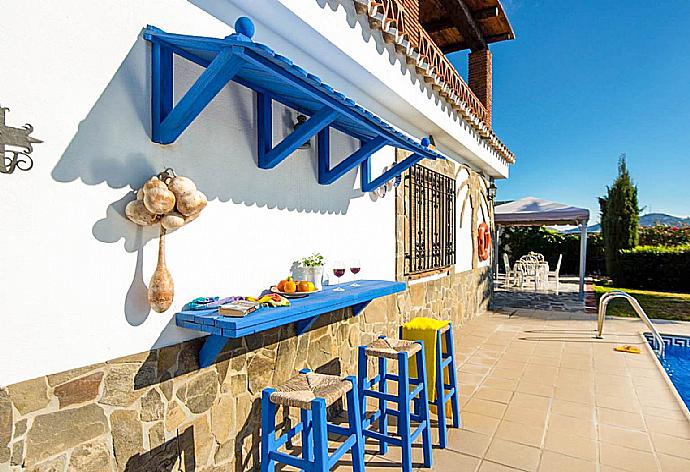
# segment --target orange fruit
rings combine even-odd
[[[309,288],[309,283],[306,281],[300,281],[298,285],[297,286],[297,290],[300,292],[306,292],[310,291]]]
[[[276,285],[276,289],[279,291],[283,292],[285,286],[286,280],[282,280]]]
[[[286,293],[293,293],[297,290],[297,286],[295,282],[291,279],[293,278],[288,278],[285,282],[282,292],[283,291]]]

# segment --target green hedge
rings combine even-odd
[[[666,246],[639,246],[633,249],[621,251],[619,273],[614,276],[615,286],[637,289],[690,293],[690,245],[672,247]]]
[[[640,228],[639,235],[639,246],[678,246],[690,244],[690,226],[672,226],[656,225],[656,226]]]
[[[563,260],[560,274],[579,274],[580,240],[579,234],[565,234],[542,227],[511,227],[506,229],[501,237],[499,259],[501,273],[504,269],[502,252],[506,251],[512,265],[516,259],[532,251],[543,254],[549,263],[551,270],[555,269],[559,254],[563,254]],[[603,243],[600,233],[589,233],[588,238],[587,267],[587,274],[604,274],[605,266]]]

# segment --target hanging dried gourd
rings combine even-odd
[[[135,224],[142,226],[150,226],[160,222],[160,233],[158,263],[149,283],[148,292],[148,301],[154,311],[161,313],[167,310],[171,306],[174,295],[174,283],[165,261],[165,236],[167,232],[177,229],[196,219],[207,204],[207,198],[202,192],[198,191],[193,181],[186,177],[176,175],[172,169],[167,169],[156,176],[151,177],[136,193],[136,199],[128,203],[125,209],[126,217]]]

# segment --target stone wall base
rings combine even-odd
[[[42,377],[0,388],[0,472],[25,470],[39,472],[112,471],[163,472],[179,470],[209,472],[256,470],[259,460],[260,392],[265,387],[283,382],[304,366],[323,373],[356,374],[357,346],[371,342],[380,334],[396,336],[400,324],[418,315],[451,320],[459,328],[464,322],[486,311],[490,295],[489,271],[482,268],[411,286],[406,292],[376,300],[359,316],[353,317],[349,310],[341,310],[325,316],[307,333],[297,337],[292,326],[271,330],[256,336],[231,341],[213,366],[203,369],[198,368],[198,351],[204,339],[196,340]],[[280,412],[288,425],[291,420],[288,412]]]

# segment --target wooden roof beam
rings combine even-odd
[[[444,5],[450,15],[450,19],[462,35],[471,51],[483,50],[488,48],[487,43],[477,22],[473,17],[472,13],[463,0],[447,0]]]
[[[499,8],[496,6],[480,9],[472,13],[475,20],[479,21],[499,17]]]
[[[430,34],[439,32],[445,29],[452,28],[456,27],[454,23],[448,18],[441,18],[441,19],[430,21],[422,24],[423,28]]]

